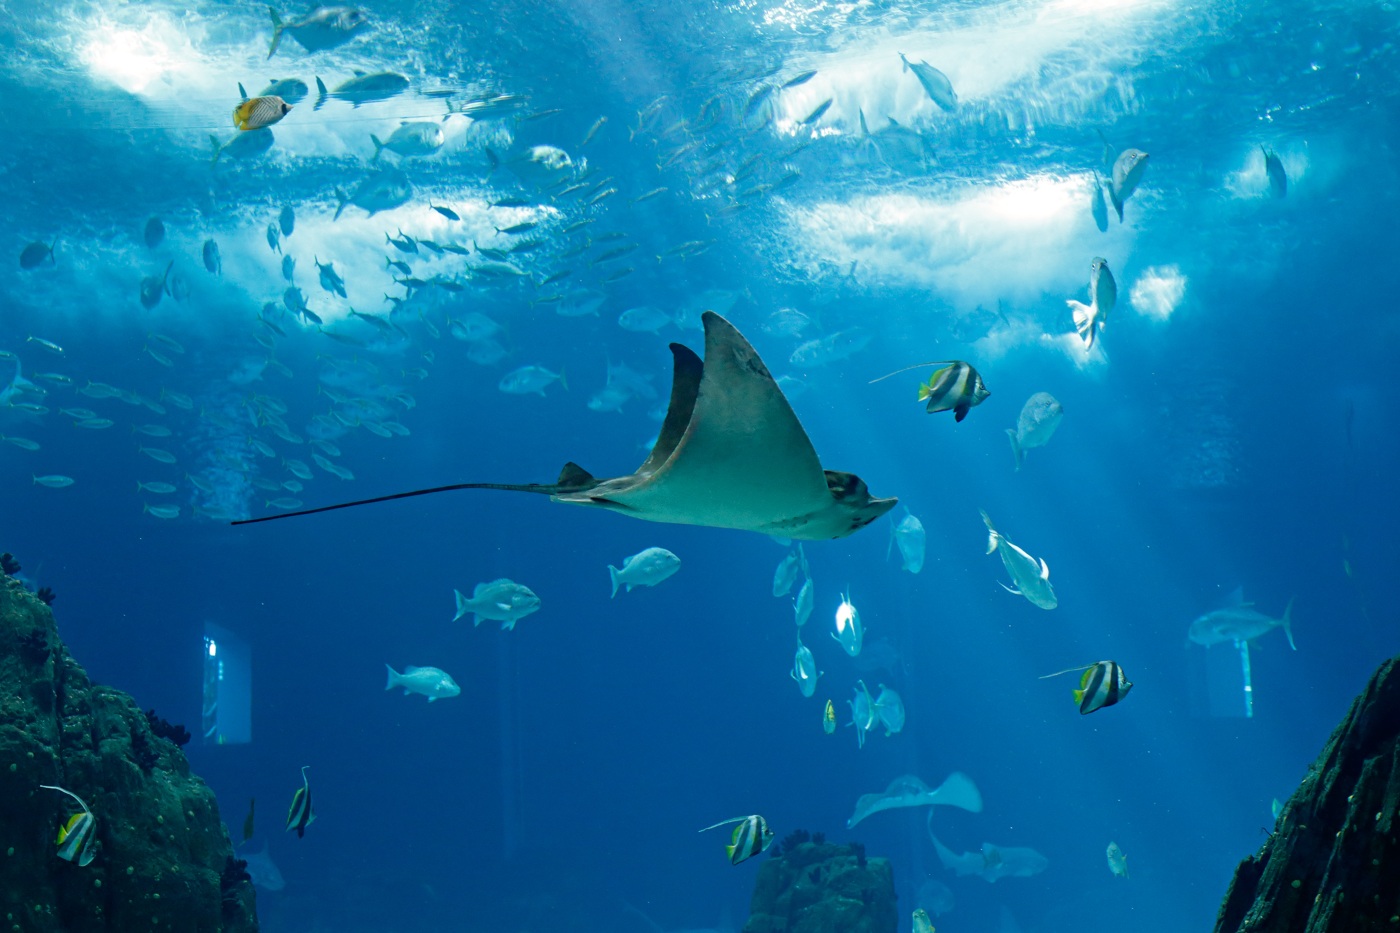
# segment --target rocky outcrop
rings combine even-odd
[[[0,579],[0,828],[0,931],[39,933],[118,931],[213,933],[257,933],[253,889],[234,854],[211,790],[190,772],[186,757],[174,743],[153,733],[152,722],[124,692],[92,683],[61,642],[49,607],[8,575]],[[59,858],[55,841],[60,823],[81,810],[71,798],[39,785],[59,785],[79,795],[95,814],[95,857],[85,866]]]
[[[1396,840],[1400,823],[1400,656],[1381,665],[1279,816],[1274,832],[1260,852],[1240,864],[1218,916],[1215,933],[1368,933],[1372,931],[1400,931],[1400,846]]]
[[[866,857],[860,844],[840,845],[791,837],[782,846],[782,854],[766,860],[759,868],[749,916],[742,933],[895,933],[898,923],[893,875],[887,859]]]

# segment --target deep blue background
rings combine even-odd
[[[938,877],[958,898],[939,930],[1005,930],[1004,907],[1023,931],[1078,930],[1089,916],[1148,933],[1208,926],[1236,863],[1262,843],[1272,797],[1286,799],[1371,671],[1400,644],[1384,581],[1397,562],[1394,213],[1394,13],[1368,21],[1302,3],[1286,17],[1260,3],[1144,56],[1136,106],[1094,100],[1095,118],[1154,151],[1135,219],[1139,240],[1119,267],[1120,307],[1104,338],[1111,362],[1085,370],[1034,343],[980,361],[973,343],[989,326],[904,283],[805,281],[769,254],[776,202],[718,230],[681,196],[656,213],[600,208],[601,222],[642,241],[637,274],[614,290],[601,318],[560,319],[517,286],[464,299],[508,324],[511,359],[490,369],[468,363],[464,345],[413,326],[413,349],[377,363],[416,397],[408,438],[340,438],[354,483],[319,475],[301,496],[310,505],[458,481],[547,482],[568,459],[601,476],[632,471],[656,426],[637,399],[620,416],[586,409],[609,358],[651,374],[665,397],[671,339],[701,349],[699,331],[629,334],[612,323],[618,310],[646,300],[671,308],[709,286],[744,291],[730,316],[780,374],[793,343],[763,331],[769,312],[789,304],[820,315],[823,332],[862,325],[875,340],[856,358],[810,372],[794,406],[827,467],[860,473],[876,495],[898,495],[928,528],[928,561],[918,577],[885,560],[887,521],[845,540],[807,544],[817,608],[802,635],[825,673],[810,701],[794,689],[791,601],[769,595],[781,549],[759,535],[642,522],[500,493],[458,493],[245,528],[189,517],[190,488],[173,523],[141,515],[136,480],[171,479],[216,455],[207,422],[52,391],[44,418],[0,412],[0,432],[41,441],[38,453],[0,444],[0,544],[55,591],[60,634],[90,674],[193,729],[199,718],[201,630],[207,620],[238,632],[255,646],[254,743],[185,749],[236,833],[250,795],[288,887],[259,897],[266,929],[646,930],[629,903],[669,930],[743,923],[757,861],[731,868],[720,836],[694,830],[725,817],[762,812],[780,837],[801,826],[892,860],[904,926],[920,883]],[[226,377],[249,352],[252,312],[284,285],[224,279],[182,306],[134,307],[135,283],[158,263],[137,241],[145,216],[160,212],[188,242],[260,231],[282,202],[323,214],[360,169],[294,154],[212,175],[196,144],[83,123],[115,105],[75,72],[32,81],[52,47],[20,38],[25,23],[56,38],[79,29],[66,9],[17,13],[7,38],[33,57],[6,77],[41,117],[9,145],[10,246],[59,235],[59,264],[5,280],[0,343],[33,371],[55,370],[157,395],[164,384],[228,414],[252,391],[285,398],[294,430],[327,405],[315,393],[316,354],[354,355],[309,331],[281,340],[277,355],[296,375],[241,388]],[[679,180],[621,132],[656,93],[671,93],[690,117],[716,91],[741,108],[752,84],[725,77],[724,66],[809,61],[846,27],[776,33],[742,8],[577,12],[529,4],[476,14],[499,29],[426,6],[372,10],[399,50],[425,29],[422,72],[479,63],[496,89],[530,94],[533,108],[561,107],[559,139],[577,139],[601,112],[613,131],[590,148],[630,196]],[[935,786],[954,769],[970,774],[986,799],[982,814],[937,809],[938,837],[958,853],[990,843],[1039,849],[1051,867],[1031,879],[954,878],[939,867],[919,811],[887,811],[846,832],[855,799],[908,772]],[[1184,640],[1189,623],[1238,587],[1272,617],[1292,598],[1296,654],[1274,633],[1253,652],[1255,718],[1211,716],[1207,687],[1234,668]],[[1039,143],[1016,130],[964,129],[930,178],[900,167],[903,186],[1084,168],[1098,155],[1090,127],[1046,121]],[[1318,136],[1312,171],[1281,204],[1221,206],[1227,148],[1274,139],[1304,148]],[[916,373],[871,386],[874,375],[932,355],[972,358],[993,392],[961,425],[912,403]],[[977,509],[1050,567],[1061,605],[1048,613],[1003,592]],[[510,632],[453,621],[452,592],[503,575],[533,587],[544,606]],[[900,736],[823,735],[819,714],[829,696],[844,724],[857,678],[901,691],[909,722]],[[1168,244],[1190,276],[1188,299],[1166,325],[1128,311],[1128,287]],[[1137,685],[1122,706],[1081,718],[1054,671],[1111,656]],[[1055,439],[1015,473],[1004,433],[1034,391],[1052,392],[1067,412]],[[873,644],[887,638],[902,659],[896,670],[862,670],[828,638],[834,609],[848,587]],[[606,566],[651,545],[672,549],[684,564],[674,579],[609,600]],[[809,149],[793,202],[842,199],[859,187],[834,144]],[[461,697],[432,704],[380,690],[384,663],[443,666],[463,688]],[[528,362],[567,367],[573,392],[521,398],[496,391],[502,372]],[[422,193],[464,201],[492,190],[477,170],[446,160],[419,175]],[[162,420],[176,428],[174,471],[136,455],[128,426]],[[300,841],[280,824],[307,764],[319,819]],[[682,240],[716,237],[711,253],[653,271],[649,255]],[[140,351],[153,327],[190,349],[171,373]],[[1001,311],[1064,330],[1063,293]],[[578,26],[622,20],[631,44],[611,58]],[[119,421],[107,432],[76,431],[56,409],[76,403]],[[1103,860],[1110,839],[1128,853],[1131,880],[1114,879]],[[430,347],[437,354],[425,382],[401,376]],[[256,9],[223,25],[266,38]],[[32,473],[72,474],[70,489],[33,486]],[[1201,451],[1227,468],[1224,483],[1201,477]],[[24,341],[32,333],[66,346],[61,360]],[[1329,22],[1312,40],[1279,22]],[[321,301],[306,254],[298,283]],[[532,122],[517,131],[526,143],[549,135]],[[259,490],[239,505],[265,512]]]

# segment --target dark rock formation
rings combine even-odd
[[[1381,665],[1279,816],[1275,830],[1260,852],[1240,864],[1217,918],[1216,933],[1368,933],[1372,931],[1400,931],[1400,752],[1400,660],[1400,656]]]
[[[87,933],[91,931],[141,931],[145,933],[257,933],[253,888],[237,865],[212,792],[193,774],[180,748],[154,733],[147,718],[126,693],[92,683],[59,640],[50,608],[9,576],[0,579],[0,851],[0,907],[5,929],[30,933]],[[59,859],[55,842],[59,823],[79,810],[64,794],[39,788],[41,784],[62,786],[82,797],[95,815],[96,856],[87,867]]]
[[[898,925],[895,888],[888,859],[865,857],[863,846],[795,841],[792,845],[785,845],[780,856],[765,860],[759,868],[748,921],[742,933],[895,933]]]

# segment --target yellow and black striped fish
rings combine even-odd
[[[1086,715],[1102,708],[1116,704],[1126,697],[1133,686],[1118,663],[1111,660],[1105,660],[1086,667],[1069,669],[1049,675],[1044,675],[1041,679],[1083,670],[1079,688],[1073,691],[1074,700],[1079,706],[1081,715]]]
[[[287,832],[295,829],[299,838],[304,836],[305,829],[316,818],[313,810],[309,782],[305,774],[309,767],[308,765],[301,768],[304,786],[296,791],[289,812],[286,827]]]
[[[989,397],[990,393],[977,370],[965,361],[934,361],[907,367],[870,381],[872,384],[894,375],[925,366],[948,364],[933,373],[927,384],[919,384],[918,400],[926,403],[926,412],[931,413],[954,411],[956,422],[961,422],[971,408],[976,406]]]
[[[264,128],[279,121],[293,108],[281,98],[276,96],[263,96],[243,100],[233,111],[233,123],[239,130],[248,131]]]
[[[698,832],[703,832],[732,823],[737,823],[731,838],[731,842],[726,848],[731,863],[735,865],[764,851],[773,842],[775,835],[761,815],[754,814],[746,817],[728,819],[704,828]]]
[[[75,794],[61,787],[52,785],[39,785],[44,788],[58,791],[74,799],[82,808],[82,812],[75,814],[59,827],[56,841],[58,857],[85,867],[91,863],[95,856],[94,844],[96,823],[95,816],[82,799]]]

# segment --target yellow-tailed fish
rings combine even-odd
[[[1081,715],[1086,715],[1102,708],[1116,704],[1126,697],[1133,685],[1126,677],[1120,665],[1116,661],[1105,660],[1083,668],[1074,668],[1048,675],[1043,675],[1042,679],[1076,671],[1083,671],[1079,687],[1073,691],[1074,700],[1079,706]]]
[[[304,785],[296,791],[288,815],[286,827],[287,832],[295,829],[299,838],[304,836],[305,829],[315,818],[312,805],[309,782],[305,774],[309,767],[304,765],[301,769]]]
[[[246,99],[233,109],[233,123],[239,130],[248,131],[264,128],[280,121],[293,108],[281,98],[276,96],[265,96]]]
[[[823,715],[823,728],[826,734],[830,735],[835,733],[836,727],[836,718],[834,706],[832,700],[828,699],[826,703]]]
[[[733,832],[730,843],[726,848],[731,863],[735,865],[764,851],[773,842],[775,835],[761,815],[754,814],[749,816],[728,819],[699,830],[703,832],[733,823],[737,823]]]
[[[95,817],[88,805],[77,795],[67,789],[53,785],[39,785],[43,788],[54,790],[69,796],[82,807],[82,812],[75,814],[59,827],[56,842],[58,849],[57,853],[60,858],[85,866],[91,863],[95,856],[94,844],[96,822]]]
[[[926,412],[932,413],[952,410],[958,423],[965,418],[969,410],[988,398],[990,394],[977,370],[965,361],[931,361],[906,367],[871,380],[871,384],[907,371],[931,365],[940,365],[944,367],[933,373],[927,384],[919,384],[918,400],[926,403]]]

